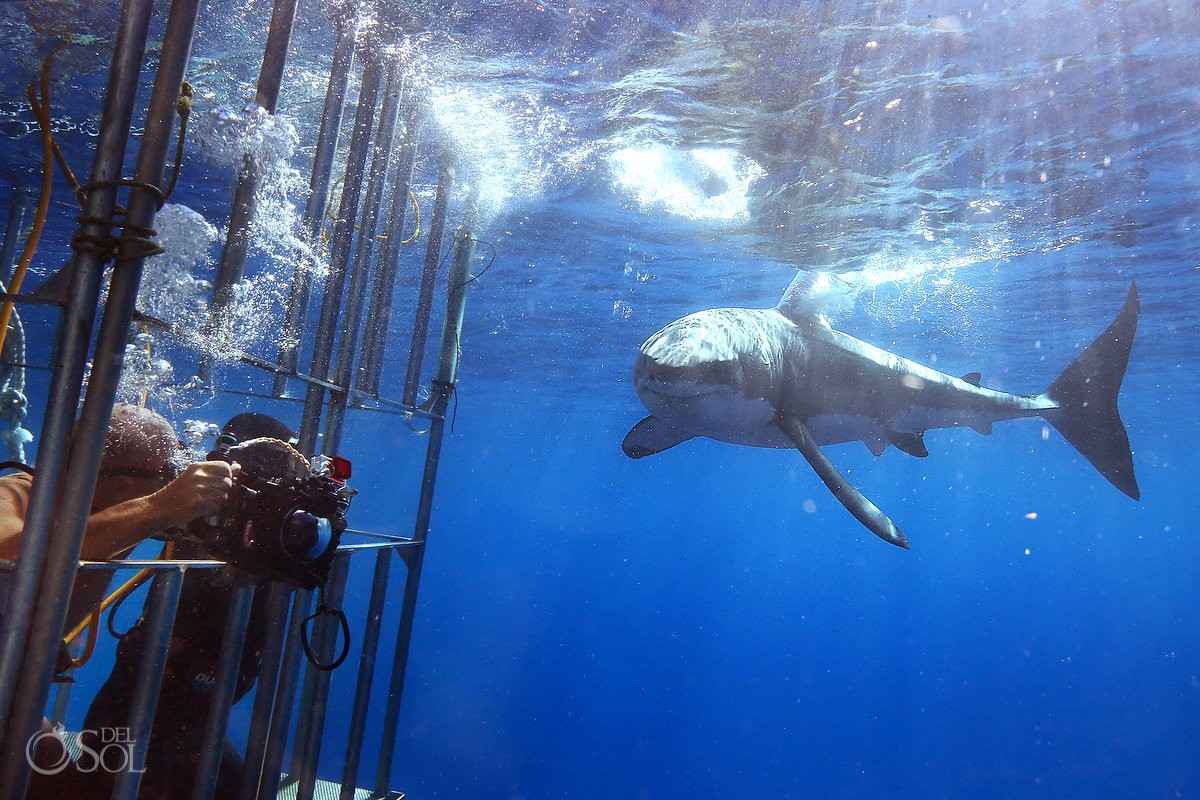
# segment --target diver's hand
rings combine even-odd
[[[220,461],[203,461],[190,464],[170,484],[151,495],[149,499],[170,525],[183,525],[196,518],[218,515],[223,510],[240,469],[240,464]]]

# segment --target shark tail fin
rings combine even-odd
[[[1135,500],[1140,498],[1128,435],[1118,412],[1117,400],[1128,362],[1138,320],[1140,305],[1136,282],[1130,286],[1124,306],[1112,324],[1067,367],[1044,393],[1060,407],[1043,415],[1111,484]]]

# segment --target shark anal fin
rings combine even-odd
[[[977,371],[964,374],[960,379],[976,387],[980,387],[982,376],[980,372]]]
[[[901,451],[909,455],[919,458],[923,458],[928,457],[929,453],[923,441],[923,433],[910,434],[892,431],[889,435],[889,443]]]
[[[923,458],[929,455],[928,451],[923,441],[923,433],[912,434],[889,431],[886,435],[886,439],[880,438],[863,439],[864,444],[874,456],[879,457],[884,453],[888,445],[895,446],[898,450],[914,457]]]
[[[638,459],[661,452],[689,439],[694,438],[693,434],[682,432],[660,419],[651,415],[646,417],[634,426],[625,437],[622,443],[622,450],[629,458]]]
[[[861,523],[873,533],[889,543],[908,549],[909,545],[904,535],[886,515],[841,475],[816,444],[805,425],[797,417],[781,412],[776,419],[776,425],[787,436],[806,459],[837,500]]]

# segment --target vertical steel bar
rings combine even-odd
[[[304,754],[307,752],[308,740],[312,730],[310,726],[298,721],[296,727],[291,756],[287,772],[292,779],[296,780],[302,771]],[[312,706],[316,685],[312,670],[307,668],[297,656],[296,661],[295,679],[299,686],[300,693],[298,705],[302,709],[307,709]],[[300,684],[299,671],[300,667],[304,667],[303,682]],[[320,641],[320,635],[313,635],[309,641]]]
[[[244,273],[251,224],[260,177],[259,167],[250,154],[246,154],[234,196],[226,241],[216,273],[214,284],[214,312],[221,311],[230,299],[233,284],[239,281]],[[297,7],[297,0],[276,0],[273,7],[255,99],[255,104],[270,114],[275,114]]]
[[[449,154],[443,154],[439,171],[439,181],[430,228],[429,239],[419,292],[407,370],[403,388],[402,401],[409,405],[416,405],[417,393],[428,335],[435,286],[440,260],[441,248],[449,197],[454,181],[454,173]]]
[[[405,224],[412,194],[411,188],[422,123],[422,114],[419,100],[410,95],[404,123],[404,137],[397,160],[398,164],[392,187],[392,201],[386,236],[377,264],[367,319],[370,320],[363,347],[363,365],[356,377],[355,388],[378,397],[384,350],[392,312],[392,301],[399,260],[405,238]]]
[[[38,456],[38,478],[34,482],[22,540],[20,556],[12,579],[4,623],[0,628],[0,739],[8,736],[9,712],[23,662],[28,652],[26,645],[33,605],[40,592],[38,582],[50,537],[61,474],[65,467],[71,426],[73,422],[92,333],[104,261],[101,253],[83,249],[74,256],[71,272],[71,288],[60,329]],[[152,9],[152,0],[124,0],[115,44],[90,179],[101,184],[89,192],[83,219],[75,238],[92,241],[108,238],[114,225],[99,220],[111,220],[116,203],[117,186],[105,183],[121,176]],[[18,757],[6,749],[5,762]],[[4,784],[0,782],[0,795],[4,794]]]
[[[337,37],[318,135],[310,181],[310,190],[303,218],[303,230],[311,248],[317,246],[328,197],[334,156],[337,146],[358,31],[358,16],[352,12],[339,17]],[[284,372],[296,371],[301,334],[310,299],[311,277],[315,264],[313,252],[307,248],[297,252],[297,265],[294,271],[281,338],[282,342],[278,362]],[[273,392],[278,396],[286,390],[286,374],[276,375]]]
[[[252,221],[255,205],[255,198],[260,182],[260,169],[253,156],[246,154],[244,158],[234,193],[225,241],[214,276],[211,318],[212,336],[218,336],[228,322],[224,317],[233,298],[233,286],[243,278],[249,249]],[[200,369],[201,377],[207,380],[211,377],[211,359],[206,358]]]
[[[322,380],[328,380],[334,344],[342,303],[346,273],[357,219],[373,123],[384,76],[382,58],[368,46],[363,48],[364,72],[347,162],[341,202],[334,228],[329,268],[315,340],[310,374]],[[299,434],[299,450],[306,454],[317,453],[317,436],[325,395],[324,387],[310,383],[307,387]]]
[[[272,582],[269,591],[266,636],[263,654],[263,660],[257,687],[249,732],[246,743],[243,779],[240,794],[241,800],[251,800],[255,797],[263,770],[267,744],[272,722],[271,718],[283,655],[287,626],[289,602],[292,590],[290,586],[281,582]]]
[[[409,571],[406,581],[393,660],[389,692],[380,741],[380,752],[376,775],[375,793],[382,795],[387,792],[390,781],[409,649],[411,644],[417,597],[432,512],[433,498],[445,428],[445,413],[456,382],[458,353],[475,242],[471,229],[475,221],[475,198],[468,202],[463,224],[456,233],[455,256],[448,280],[447,311],[443,326],[439,361],[433,382],[432,409],[435,417],[431,425],[413,538],[417,545],[408,563]]]
[[[310,663],[308,672],[314,676],[314,690],[311,704],[305,707],[304,725],[309,729],[302,757],[299,783],[297,787],[297,800],[312,800],[315,789],[317,768],[322,744],[332,670],[319,670]],[[351,552],[343,551],[337,555],[325,589],[331,606],[340,609],[343,603],[345,587],[349,572]],[[325,615],[315,636],[314,655],[326,664],[332,660],[341,631],[330,616]]]
[[[389,790],[398,729],[399,715],[415,616],[416,604],[426,543],[422,538],[405,562],[408,567],[388,689],[388,697],[381,731],[379,755],[376,772],[375,793],[383,797]],[[445,423],[440,416],[431,423],[420,499],[431,498],[438,467]],[[434,401],[434,412],[444,416],[449,393],[435,388]],[[429,520],[427,515],[424,520],[427,533]]]
[[[147,250],[143,241],[129,237],[121,239],[96,347],[92,371],[57,508],[52,547],[47,551],[39,585],[54,588],[40,594],[31,618],[27,645],[28,655],[12,689],[12,704],[6,732],[0,788],[12,788],[17,796],[28,779],[29,765],[23,761],[23,740],[37,728],[53,671],[58,638],[66,617],[69,593],[59,589],[71,584],[76,570],[108,421],[115,396],[130,322]],[[175,117],[176,99],[191,53],[200,0],[175,0],[170,8],[160,60],[149,105],[145,128],[123,228],[138,237],[150,230],[159,202],[159,192],[144,187],[161,185]],[[31,499],[30,517],[38,503],[48,502],[35,486]]]
[[[137,795],[144,767],[172,630],[176,614],[183,576],[182,568],[159,570],[154,579],[148,601],[150,611],[148,627],[130,705],[129,736],[132,742],[129,768],[118,774],[112,795],[115,800],[133,800]]]
[[[341,780],[342,786],[339,800],[353,800],[357,784],[362,745],[369,707],[384,605],[386,598],[391,562],[391,551],[384,549],[377,553],[371,593],[363,633],[363,643],[357,677],[355,696],[351,712],[350,729],[345,751],[345,763]]]
[[[266,40],[263,60],[256,91],[255,104],[272,114],[276,113],[281,87],[297,9],[297,0],[276,0],[273,7]]]
[[[65,720],[70,698],[73,681],[65,681],[57,684],[52,712],[50,718],[53,725],[65,724]]]
[[[18,179],[14,178],[3,242],[0,246],[0,283],[7,287],[11,278],[22,222],[28,207],[28,193],[26,185]]]
[[[226,324],[224,317],[233,298],[233,288],[244,276],[251,236],[251,229],[256,207],[256,198],[261,181],[261,167],[252,153],[246,153],[234,193],[226,237],[214,278],[213,299],[210,323],[216,333]],[[268,31],[254,104],[270,114],[275,114],[297,8],[297,0],[275,0]],[[210,378],[211,362],[206,357],[200,367],[201,377]]]
[[[210,698],[209,715],[205,728],[192,796],[193,800],[212,800],[216,791],[227,724],[237,687],[238,671],[241,662],[255,588],[251,585],[237,588],[229,608],[215,678],[215,684]]]
[[[467,201],[462,223],[455,234],[454,258],[447,282],[447,310],[443,325],[438,364],[435,372],[434,383],[453,387],[457,377],[459,349],[466,299],[467,287],[471,281],[470,268],[474,261],[476,242],[473,231],[476,220],[478,195],[473,193]]]
[[[298,679],[301,654],[300,629],[310,612],[313,596],[311,591],[297,591],[295,594],[284,659],[277,688],[271,728],[258,794],[253,796],[264,798],[276,797],[281,776],[280,772],[290,729]],[[293,749],[301,746],[299,733]]]
[[[393,142],[399,109],[402,80],[399,65],[393,64],[388,70],[386,86],[376,134],[372,145],[373,157],[365,196],[359,236],[348,290],[336,365],[334,383],[347,389],[351,385],[355,359],[358,353],[362,327],[362,310],[370,274],[371,259],[380,222],[380,207],[391,159]],[[336,455],[340,444],[349,392],[343,391],[334,395],[327,415],[322,450],[327,455]]]

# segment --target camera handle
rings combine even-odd
[[[311,665],[316,669],[322,671],[332,671],[341,665],[348,656],[350,648],[350,634],[349,625],[344,610],[332,608],[326,604],[324,597],[324,586],[320,590],[318,605],[315,612],[304,620],[300,628],[302,646],[305,654]],[[319,617],[326,615],[332,615],[336,617],[341,627],[343,645],[340,655],[332,662],[322,663],[316,658],[311,648],[308,630],[308,625]]]

